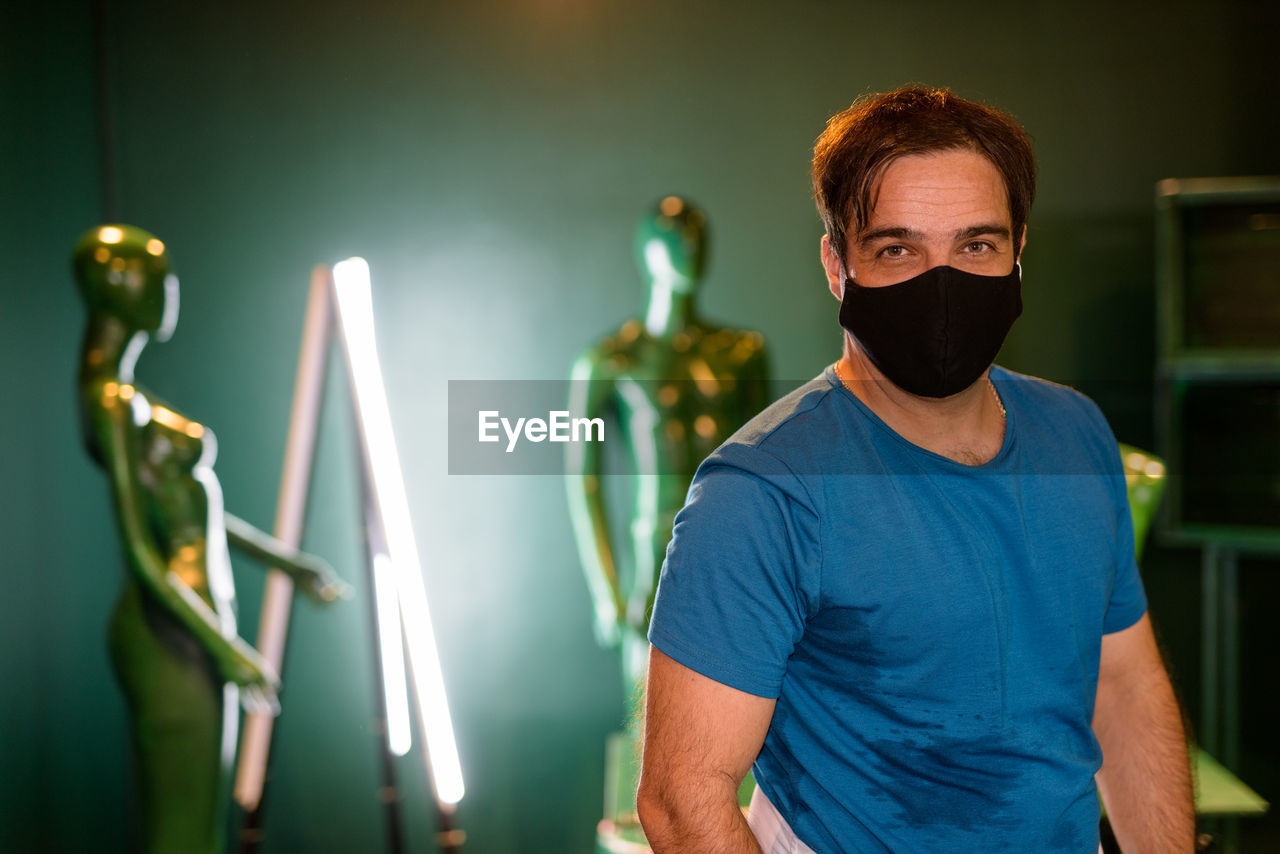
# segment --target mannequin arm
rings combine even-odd
[[[253,689],[246,697],[274,707],[278,679],[269,663],[238,636],[225,633],[219,617],[205,600],[181,578],[177,561],[172,568],[161,553],[148,527],[138,462],[130,437],[133,428],[132,389],[113,382],[90,388],[88,394],[98,393],[91,402],[92,422],[112,485],[117,524],[133,574],[155,602],[172,614],[211,655],[225,680]]]
[[[602,645],[613,646],[619,643],[621,626],[625,618],[625,609],[609,534],[607,511],[601,489],[600,442],[576,442],[569,444],[566,456],[566,487],[571,521],[580,558],[594,605],[596,636]],[[598,378],[593,355],[589,353],[578,359],[572,370],[569,408],[574,417],[599,417],[606,407],[612,384]]]
[[[264,564],[281,569],[316,603],[327,603],[352,596],[352,588],[339,578],[328,563],[319,557],[297,550],[245,521],[229,513],[223,513],[225,526],[229,544]]]

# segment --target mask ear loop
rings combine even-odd
[[[841,287],[841,298],[843,301],[844,293],[850,284],[856,284],[853,271],[849,268],[845,268]]]

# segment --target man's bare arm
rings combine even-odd
[[[1103,750],[1103,766],[1096,777],[1109,819],[1123,853],[1130,854],[1194,851],[1195,819],[1187,746],[1180,711],[1154,639],[1148,616],[1144,616],[1132,627],[1103,637],[1097,699],[1092,725]]]
[[[651,648],[646,695],[644,744],[637,806],[643,829],[655,854],[761,854],[737,803],[737,790],[764,742],[776,701],[745,693],[709,679]]]

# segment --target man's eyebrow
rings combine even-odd
[[[885,226],[859,235],[856,242],[861,246],[877,240],[889,238],[894,239],[923,240],[923,233],[904,226]]]
[[[924,240],[923,232],[904,226],[885,226],[863,233],[857,237],[857,244],[864,246],[873,242],[885,239]],[[981,236],[993,236],[1008,239],[1012,236],[1008,226],[994,223],[973,225],[954,233],[954,240],[961,241]]]
[[[1011,237],[1011,231],[1007,226],[996,224],[981,224],[957,231],[954,238],[958,241],[986,235],[1001,237],[1008,239]]]

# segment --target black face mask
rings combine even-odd
[[[1017,264],[1007,276],[984,276],[941,265],[903,282],[883,287],[863,287],[846,278],[839,318],[841,326],[851,333],[870,360],[892,383],[913,394],[936,398],[946,397],[968,388],[991,365],[1014,321],[1021,313],[1020,270]]]

